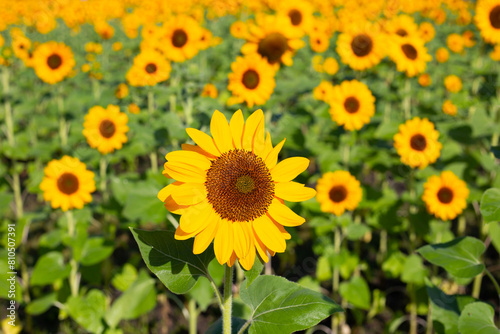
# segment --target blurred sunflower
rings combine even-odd
[[[334,87],[332,93],[332,97],[329,101],[330,107],[330,114],[333,120],[339,125],[343,125],[346,130],[358,130],[362,128],[364,124],[368,124],[375,111],[375,99],[367,86],[363,83],[356,80],[344,81],[339,85]]]
[[[419,32],[419,36],[426,42],[430,42],[435,36],[435,29],[431,22],[423,22],[419,25],[418,32]]]
[[[332,213],[338,216],[342,215],[347,210],[355,210],[362,198],[362,189],[358,180],[347,171],[337,171],[335,172],[327,172],[318,180],[316,188],[317,193],[316,198],[319,203],[320,203],[322,211]]]
[[[202,29],[197,21],[190,17],[183,15],[174,17],[165,22],[162,28],[162,35],[159,41],[158,46],[167,59],[177,62],[183,62],[194,57],[200,50],[200,42],[202,35]]]
[[[424,45],[424,41],[416,36],[412,38],[393,38],[389,51],[390,58],[396,63],[398,72],[406,72],[407,77],[413,77],[420,73],[424,72],[426,68],[426,63],[433,58],[427,53],[427,49]]]
[[[494,47],[493,51],[491,51],[489,55],[492,60],[496,61],[500,61],[500,44]]]
[[[244,57],[237,57],[235,62],[231,64],[232,72],[227,76],[229,77],[228,90],[231,91],[236,102],[240,103],[245,101],[249,107],[263,104],[269,99],[275,88],[275,78],[274,80],[275,71],[274,67],[258,54],[252,54]]]
[[[284,252],[286,248],[286,241],[290,236],[283,226],[299,226],[306,220],[296,214],[284,204],[284,200],[296,202],[303,201],[314,197],[316,191],[292,180],[309,166],[309,160],[301,157],[288,158],[277,164],[278,154],[284,144],[284,140],[273,148],[269,132],[265,137],[264,116],[262,110],[256,110],[245,122],[241,111],[235,112],[229,123],[223,114],[218,111],[214,112],[210,125],[212,137],[194,128],[187,128],[187,133],[197,145],[182,144],[183,151],[175,151],[167,154],[163,174],[177,181],[159,191],[158,197],[169,211],[181,215],[180,222],[175,234],[175,239],[184,240],[195,236],[193,254],[201,254],[214,240],[214,253],[220,265],[226,263],[231,267],[237,258],[246,271],[252,268],[257,252],[265,263],[269,260],[268,251],[272,256],[277,252]]]
[[[351,31],[347,31],[340,34],[337,41],[337,47],[336,49],[343,63],[348,65],[355,70],[364,70],[372,67],[378,64],[385,55],[384,46],[385,45],[379,31],[372,26],[365,26],[364,28],[358,27]]]
[[[133,114],[139,114],[140,112],[140,107],[135,103],[130,103],[127,108],[128,112],[132,113]]]
[[[431,163],[433,163],[439,158],[442,145],[438,140],[439,133],[435,128],[433,123],[426,118],[422,119],[416,117],[399,126],[399,131],[394,137],[394,145],[403,163],[413,168],[418,168],[422,169]]]
[[[167,80],[170,76],[171,67],[169,62],[159,52],[152,50],[142,50],[141,53],[134,58],[133,66],[131,68],[127,73],[126,78],[130,85],[135,86],[153,86],[160,82]]]
[[[292,26],[298,29],[302,32],[302,35],[310,31],[313,23],[313,8],[309,2],[301,0],[294,0],[290,1],[281,1],[277,9],[278,14],[282,14],[288,17]]]
[[[446,48],[442,47],[441,47],[437,49],[436,54],[436,59],[439,63],[443,63],[448,61],[449,57],[449,52]]]
[[[247,23],[246,23],[242,21],[236,21],[230,25],[230,32],[233,37],[238,38],[244,39],[247,37],[248,31]]]
[[[444,80],[444,84],[447,90],[448,91],[452,93],[456,93],[460,91],[462,88],[462,82],[461,80],[458,76],[454,75],[447,75]]]
[[[323,71],[328,74],[330,75],[334,75],[338,72],[339,66],[339,65],[335,58],[329,57],[327,57],[324,61],[322,65]]]
[[[67,76],[70,74],[75,64],[73,53],[70,48],[63,43],[59,43],[53,41],[41,44],[33,51],[33,64],[35,72],[40,79],[49,84],[53,84],[63,80]]]
[[[384,29],[388,34],[392,35],[396,35],[400,37],[411,37],[416,36],[418,31],[418,27],[414,20],[411,16],[405,14],[396,16],[390,20],[384,25]]]
[[[477,2],[476,9],[475,22],[480,31],[482,37],[485,41],[489,43],[496,44],[500,43],[500,0],[480,0]]]
[[[255,24],[251,24],[249,28],[249,33],[246,38],[247,43],[243,45],[241,51],[245,55],[258,53],[270,63],[278,66],[282,63],[287,66],[291,66],[293,63],[292,57],[296,51],[304,46],[304,42],[301,39],[301,32],[292,26],[288,17],[281,15],[258,15]]]
[[[462,38],[463,36],[464,46],[469,48],[474,46],[476,43],[476,41],[474,39],[474,33],[470,30],[468,30],[464,32],[463,31]]]
[[[432,79],[428,73],[424,73],[420,75],[418,79],[419,84],[423,87],[427,87],[431,85],[432,81]]]
[[[461,53],[464,49],[464,39],[461,35],[454,33],[447,36],[446,43],[448,47],[452,52],[457,53]]]
[[[455,116],[457,113],[457,106],[452,103],[453,102],[449,100],[445,100],[442,106],[442,111],[446,114],[453,116]]]
[[[218,91],[215,85],[211,84],[212,83],[207,83],[203,88],[201,95],[201,96],[205,97],[209,97],[214,99],[217,98],[218,94]]]
[[[100,153],[105,154],[113,152],[116,149],[121,149],[123,144],[127,142],[127,138],[126,134],[130,128],[127,125],[128,117],[125,113],[121,113],[119,107],[115,105],[108,105],[106,109],[100,106],[93,106],[85,117],[83,134],[86,138],[88,143],[92,148],[96,148]]]
[[[424,192],[422,196],[423,201],[426,203],[427,211],[437,217],[443,220],[451,220],[455,218],[464,211],[467,205],[466,201],[469,195],[469,190],[465,182],[461,180],[451,171],[444,171],[438,176],[430,176],[424,186]]]
[[[44,170],[44,176],[40,184],[40,188],[43,192],[44,200],[51,202],[52,208],[60,208],[64,211],[75,208],[79,209],[83,208],[84,204],[92,201],[91,193],[95,191],[94,173],[86,169],[86,165],[77,158],[73,158],[65,155],[62,159],[50,161]]]
[[[19,36],[19,37],[14,38],[11,45],[15,56],[22,60],[28,59],[29,55],[29,51],[32,45],[31,40],[23,36]]]
[[[328,48],[330,44],[330,37],[327,33],[321,32],[311,32],[309,35],[309,43],[311,48],[314,52],[321,53],[325,52]]]
[[[128,96],[129,92],[129,89],[127,85],[123,83],[120,83],[117,88],[116,87],[115,94],[116,98],[121,99],[122,99]]]
[[[332,83],[328,81],[324,80],[322,80],[318,86],[313,89],[313,97],[317,100],[323,101],[329,103],[333,97],[333,93],[334,87]]]

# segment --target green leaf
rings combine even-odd
[[[87,239],[84,245],[82,250],[81,261],[82,265],[90,266],[98,263],[109,257],[113,252],[114,248],[112,243],[107,243],[105,239],[101,237],[96,237]]]
[[[491,188],[486,190],[482,197],[480,206],[480,210],[483,217],[484,222],[487,223],[495,221],[500,221],[500,189],[495,188]]]
[[[443,267],[447,271],[454,276],[461,278],[473,278],[484,270],[484,265],[480,262],[479,258],[485,250],[484,244],[479,240],[472,237],[461,237],[446,243],[427,245],[417,250],[425,259],[433,264]]]
[[[194,287],[188,292],[190,298],[194,299],[198,305],[201,311],[205,311],[215,300],[213,291],[211,285],[209,281],[202,276],[196,283]]]
[[[352,240],[350,241],[359,240],[364,237],[367,233],[371,231],[371,230],[367,225],[361,224],[352,224],[347,227],[346,231],[346,235],[347,239]]]
[[[481,302],[476,302],[465,306],[460,316],[458,324],[459,329],[460,333],[475,334],[496,334],[500,333],[499,329],[495,326],[494,321],[494,312],[493,308],[489,305],[485,303]]]
[[[260,259],[258,255],[257,257],[256,255],[254,264],[250,270],[244,272],[245,277],[248,282],[247,285],[250,285],[261,273],[264,267],[264,265]]]
[[[214,253],[211,245],[204,253],[195,256],[192,251],[193,247],[193,239],[183,241],[175,240],[173,231],[148,231],[131,228],[131,231],[138,245],[142,257],[148,267],[160,280],[168,289],[177,294],[183,294],[189,291],[194,285],[200,276],[210,277],[208,266],[210,262],[214,257]]]
[[[105,320],[111,328],[115,328],[122,319],[127,320],[138,318],[139,316],[148,312],[153,309],[156,304],[156,292],[154,288],[155,282],[144,270],[139,275],[138,279],[113,303],[110,309],[105,316]]]
[[[496,249],[499,254],[500,252],[500,222],[494,222],[489,224],[488,229],[488,235],[490,236],[492,243]]]
[[[70,316],[81,326],[90,332],[95,333],[101,333],[104,329],[104,325],[102,321],[102,317],[106,309],[106,298],[102,292],[96,289],[92,289],[85,297],[81,296],[70,296],[66,304]]]
[[[428,276],[428,270],[424,266],[421,259],[418,255],[412,254],[406,258],[403,268],[403,271],[401,275],[401,280],[406,283],[414,283],[420,285],[424,283],[424,279]]]
[[[500,146],[493,146],[492,145],[491,150],[494,155],[496,159],[500,159]]]
[[[30,302],[26,308],[26,312],[33,315],[38,315],[43,313],[49,309],[57,299],[57,297],[56,293],[51,293],[47,295],[37,299]]]
[[[131,285],[137,278],[137,272],[136,268],[132,265],[128,263],[126,263],[123,267],[121,272],[114,275],[111,282],[114,287],[122,292],[128,289]]]
[[[371,299],[370,290],[368,285],[364,279],[360,276],[354,276],[350,281],[346,282],[342,282],[339,287],[339,291],[342,297],[343,298],[356,307],[365,310],[369,310],[371,306]]]
[[[34,268],[31,278],[30,285],[32,286],[41,285],[45,285],[50,284],[59,279],[64,279],[69,275],[70,271],[70,266],[64,264],[63,255],[58,252],[54,251],[46,254],[39,258]]]
[[[287,334],[312,327],[330,315],[334,313],[342,311],[342,308],[325,296],[320,293],[312,291],[278,276],[261,275],[255,279],[253,283],[248,287],[245,280],[241,286],[240,295],[241,299],[252,309],[251,324],[248,333],[253,334],[260,333]]]

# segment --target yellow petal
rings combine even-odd
[[[264,244],[268,248],[276,252],[284,252],[286,248],[286,243],[279,229],[278,229],[267,215],[264,215],[254,220],[252,225],[254,230],[259,238]]]
[[[239,262],[244,269],[246,270],[250,270],[253,266],[255,261],[256,251],[255,247],[253,243],[253,238],[250,238],[251,242],[251,247],[250,245],[249,251],[246,257],[244,258],[239,258]]]
[[[181,150],[183,151],[174,151],[169,153],[164,157],[170,162],[184,162],[198,167],[204,170],[209,169],[211,165],[211,161],[205,156],[199,153],[192,151],[187,151]]]
[[[193,250],[193,254],[200,254],[204,252],[208,247],[213,240],[217,232],[220,221],[220,217],[214,212],[206,219],[209,220],[207,227],[196,236],[194,241]]]
[[[212,116],[210,128],[213,139],[219,151],[219,152],[223,153],[228,151],[234,148],[232,142],[232,138],[230,128],[228,122],[226,118],[220,111],[216,110]]]
[[[268,130],[265,141],[265,146],[264,151],[263,151],[261,156],[265,158],[266,157],[267,157],[269,153],[270,153],[273,148],[272,146],[271,137],[269,132]]]
[[[265,160],[266,166],[270,169],[277,165],[278,155],[282,148],[285,142],[286,138],[273,148],[267,156]]]
[[[261,240],[260,240],[255,231],[253,231],[253,234],[255,242],[254,244],[259,255],[262,260],[266,263],[269,261],[268,251],[267,249]]]
[[[230,121],[230,128],[232,136],[234,147],[240,149],[242,148],[242,139],[244,127],[244,120],[243,115],[240,109],[234,113]]]
[[[233,252],[230,257],[228,261],[227,260],[227,265],[230,267],[232,267],[234,264],[237,258],[237,256],[235,252],[233,250]]]
[[[275,221],[284,226],[298,226],[304,223],[305,219],[298,215],[285,205],[281,203],[278,199],[274,198],[273,199],[271,204],[268,208],[268,213]]]
[[[238,258],[242,258],[246,257],[249,251],[250,245],[250,231],[249,227],[250,223],[246,222],[233,222],[234,244],[234,250]]]
[[[253,151],[253,146],[256,134],[260,133],[264,134],[263,130],[264,126],[264,116],[263,111],[259,109],[249,116],[245,124],[244,131],[243,135],[242,148],[249,151]]]
[[[307,200],[314,197],[316,194],[316,190],[312,188],[306,187],[302,184],[294,182],[281,182],[275,184],[275,196],[284,200],[292,202],[299,202]]]
[[[204,183],[206,179],[206,172],[201,169],[197,167],[180,162],[174,161],[176,162],[169,162],[165,163],[164,168],[163,174],[166,174],[172,178],[179,181],[184,182],[200,183]]]
[[[215,156],[220,156],[220,153],[217,148],[213,140],[210,136],[199,130],[192,128],[187,128],[186,131],[192,140],[200,147],[205,151]]]
[[[172,190],[171,195],[177,204],[182,205],[193,205],[199,203],[207,198],[207,194],[205,186],[203,183],[185,183]]]
[[[207,219],[213,209],[211,205],[208,201],[204,201],[196,205],[189,207],[180,218],[180,223],[179,225],[184,232],[189,233],[198,233],[206,227],[209,221]]]
[[[214,242],[214,252],[219,263],[223,264],[227,262],[231,256],[233,252],[233,244],[234,246],[233,233],[232,222],[225,219],[222,219],[217,230]]]
[[[196,232],[186,233],[188,232],[183,231],[181,227],[179,226],[176,230],[174,237],[177,240],[186,240],[196,235]]]
[[[288,158],[278,163],[275,167],[271,169],[271,174],[273,181],[278,182],[287,182],[292,180],[305,170],[306,170],[309,165],[309,159],[301,157],[291,157],[293,158]]]
[[[191,151],[196,152],[208,158],[209,159],[213,159],[217,158],[216,156],[209,153],[204,150],[200,147],[196,145],[194,145],[183,143],[185,144],[181,144],[181,146],[182,150],[187,151]]]

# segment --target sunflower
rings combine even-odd
[[[347,210],[355,210],[362,198],[362,191],[359,181],[347,171],[326,172],[318,181],[316,188],[317,193],[316,197],[321,206],[321,211],[332,213],[338,216],[342,215]]]
[[[363,83],[356,80],[344,81],[339,85],[334,87],[332,93],[332,97],[329,102],[330,106],[330,114],[333,120],[339,125],[343,125],[346,130],[358,130],[362,128],[364,124],[368,124],[375,111],[375,99],[367,86]]]
[[[337,51],[343,63],[348,65],[355,70],[364,70],[372,67],[378,64],[385,55],[384,48],[385,43],[383,41],[381,34],[372,26],[357,27],[340,34],[337,41]]]
[[[11,45],[15,56],[22,60],[26,60],[29,56],[29,51],[31,47],[31,40],[23,36],[19,36],[19,37],[14,38]]]
[[[299,226],[306,220],[296,214],[284,204],[284,200],[295,202],[303,201],[315,197],[315,190],[291,181],[308,167],[310,160],[300,157],[289,158],[277,164],[278,154],[284,144],[284,140],[273,148],[269,132],[265,137],[264,116],[262,110],[257,110],[244,122],[243,114],[239,109],[232,117],[229,123],[223,114],[218,111],[214,112],[210,126],[212,137],[196,129],[188,128],[187,133],[197,145],[184,144],[181,151],[175,151],[167,154],[163,174],[177,181],[159,191],[158,197],[172,213],[181,214],[180,223],[175,234],[175,239],[182,240],[195,237],[193,250],[194,254],[201,254],[214,240],[214,252],[219,263],[232,266],[237,257],[242,266],[247,270],[253,267],[256,251],[265,263],[269,260],[268,251],[271,255],[285,251],[286,244],[285,240],[291,238],[283,226]]]
[[[123,83],[120,83],[117,87],[115,91],[115,97],[119,99],[122,99],[128,96],[129,92],[129,89],[127,85]]]
[[[313,89],[313,96],[316,100],[323,101],[329,103],[331,100],[333,95],[334,87],[331,82],[324,80],[322,80],[318,86]]]
[[[451,220],[457,217],[457,215],[461,214],[467,205],[466,201],[469,195],[469,190],[465,182],[461,180],[451,171],[444,171],[438,176],[430,176],[424,186],[424,191],[422,198],[426,205],[428,212],[443,220]]]
[[[457,114],[457,106],[453,104],[453,102],[449,100],[445,100],[442,106],[442,110],[445,114],[449,115],[454,116]]]
[[[141,53],[134,58],[133,66],[131,68],[127,73],[126,77],[131,86],[153,86],[160,82],[167,80],[169,78],[171,69],[170,63],[166,60],[163,55],[156,51],[148,49],[150,50],[142,50]]]
[[[278,9],[277,8],[278,13],[288,17],[292,26],[297,29],[301,31],[303,35],[311,30],[313,23],[313,8],[309,2],[301,0],[293,0],[291,1],[286,1],[280,2]]]
[[[423,87],[427,87],[431,85],[432,83],[432,79],[428,73],[424,73],[420,75],[418,79],[419,84]]]
[[[200,43],[203,32],[198,22],[189,16],[179,15],[164,23],[162,35],[158,45],[161,50],[167,59],[177,62],[183,62],[194,57],[200,51]]]
[[[242,21],[236,21],[230,25],[230,32],[233,37],[238,38],[244,39],[247,37],[248,33],[248,28],[247,23],[246,23]]]
[[[443,63],[448,61],[449,57],[449,52],[446,48],[442,47],[441,47],[437,49],[436,54],[436,59],[439,63]]]
[[[103,154],[111,153],[116,149],[120,149],[127,140],[126,132],[130,129],[127,127],[128,117],[125,113],[121,113],[119,107],[115,105],[110,105],[105,109],[100,106],[95,106],[91,108],[85,118],[83,134],[86,138],[89,145],[93,148],[97,148],[98,151]]]
[[[418,31],[418,27],[414,20],[412,16],[406,15],[398,15],[387,22],[384,26],[386,32],[391,35],[395,35],[401,37],[412,37],[417,35]]]
[[[210,83],[207,83],[203,88],[203,90],[201,94],[202,97],[209,97],[214,99],[218,97],[218,91],[215,85]]]
[[[51,202],[52,208],[60,208],[64,211],[75,208],[82,209],[85,203],[90,203],[92,199],[91,193],[95,191],[94,173],[87,170],[86,165],[77,158],[73,158],[65,155],[62,159],[50,161],[44,171],[44,176],[40,185],[40,188],[43,192],[44,199]]]
[[[452,93],[456,93],[460,91],[462,88],[462,82],[461,80],[458,76],[454,75],[447,75],[444,80],[444,84],[447,90],[448,91]]]
[[[481,0],[477,2],[475,20],[476,24],[480,31],[482,37],[485,41],[489,43],[496,44],[500,43],[500,0]]]
[[[40,79],[47,83],[52,84],[62,81],[65,77],[69,75],[75,65],[73,53],[70,48],[63,43],[59,43],[53,41],[41,44],[33,51],[33,63],[35,72]]]
[[[496,45],[493,50],[489,55],[492,60],[496,61],[500,61],[500,44],[498,45]]]
[[[420,37],[426,42],[430,42],[435,36],[435,29],[431,22],[423,22],[419,25],[418,32]]]
[[[454,33],[447,36],[446,43],[448,47],[452,52],[457,53],[461,53],[464,49],[464,37],[461,35]]]
[[[323,69],[324,72],[330,75],[334,75],[338,72],[339,66],[339,65],[335,58],[329,57],[327,57],[324,61],[322,65]]]
[[[259,15],[256,19],[256,23],[249,26],[249,33],[246,38],[247,43],[243,45],[241,50],[244,55],[257,53],[267,60],[271,64],[278,66],[282,63],[287,66],[291,66],[293,63],[292,57],[296,51],[304,46],[304,42],[300,39],[301,35],[300,31],[292,26],[288,17],[281,15]]]
[[[474,46],[476,43],[476,41],[474,39],[474,33],[470,30],[468,30],[464,32],[463,31],[462,38],[463,36],[464,46],[469,48]]]
[[[416,117],[399,126],[399,131],[394,137],[394,146],[400,156],[403,163],[412,167],[422,169],[431,163],[433,163],[439,158],[442,145],[438,140],[439,132],[434,128],[434,124],[426,118],[422,119]]]
[[[228,88],[239,103],[245,101],[249,107],[264,104],[270,97],[275,87],[275,78],[274,80],[275,71],[274,67],[258,54],[252,54],[244,57],[237,57],[235,62],[231,64],[232,73],[228,75],[229,79]]]
[[[424,41],[418,37],[406,38],[396,37],[398,38],[393,38],[389,51],[390,58],[396,63],[398,71],[405,72],[408,77],[413,77],[420,73],[424,72],[426,68],[426,63],[433,58],[427,53],[427,49],[424,45]]]
[[[321,32],[311,32],[309,35],[309,43],[311,48],[314,52],[321,53],[325,52],[328,48],[330,44],[330,37],[327,33]]]

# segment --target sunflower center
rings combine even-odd
[[[301,12],[295,9],[293,9],[288,12],[289,19],[290,18],[292,25],[297,26],[302,22],[302,16]]]
[[[355,36],[351,43],[351,47],[354,54],[359,57],[363,57],[369,54],[371,51],[373,47],[373,42],[369,35],[363,34],[362,34]]]
[[[151,74],[156,72],[157,71],[157,67],[156,64],[152,63],[150,63],[146,65],[145,70],[147,73]]]
[[[172,39],[172,43],[175,47],[180,48],[184,46],[187,42],[188,41],[188,37],[186,33],[183,29],[177,29],[173,32]]]
[[[212,205],[216,213],[222,218],[235,222],[251,221],[265,214],[274,197],[274,184],[268,168],[260,157],[251,152],[240,149],[234,149],[224,153],[219,157],[212,161],[212,165],[208,170],[205,184],[208,200]]]
[[[418,54],[417,49],[416,51],[415,47],[410,44],[403,44],[401,47],[402,50],[406,57],[411,60],[415,60],[417,58]]]
[[[288,47],[288,42],[287,38],[280,33],[271,33],[260,41],[259,43],[257,52],[263,57],[267,58],[270,63],[274,63],[279,61],[287,49]]]
[[[355,113],[359,110],[360,104],[357,98],[353,97],[349,97],[345,100],[344,105],[344,107],[347,112],[351,114]]]
[[[422,151],[426,148],[427,144],[426,139],[423,135],[419,134],[415,134],[417,135],[413,135],[410,140],[410,145],[412,148],[413,149],[417,151]]]
[[[450,203],[453,199],[453,192],[450,188],[446,187],[441,187],[443,188],[440,188],[437,194],[438,199],[441,203],[446,204]]]
[[[250,69],[245,72],[242,77],[242,82],[245,87],[249,89],[255,89],[258,85],[260,81],[259,74],[254,70]]]
[[[47,65],[53,70],[57,69],[58,68],[62,65],[62,59],[60,55],[56,54],[51,54],[47,59]]]
[[[491,25],[496,29],[500,29],[500,5],[498,5],[493,8],[490,13],[489,18]]]
[[[108,120],[102,120],[99,126],[99,131],[102,136],[106,138],[109,138],[113,136],[116,130],[115,124],[112,121]]]
[[[334,202],[337,203],[341,202],[345,200],[347,196],[347,190],[344,186],[340,185],[339,186],[335,186],[330,189],[329,194],[330,199]]]
[[[78,179],[74,174],[70,173],[63,173],[57,180],[57,186],[59,190],[63,193],[67,195],[71,195],[77,191],[79,187],[79,183]]]
[[[397,30],[396,33],[398,35],[402,37],[404,37],[408,35],[407,31],[401,28]]]

